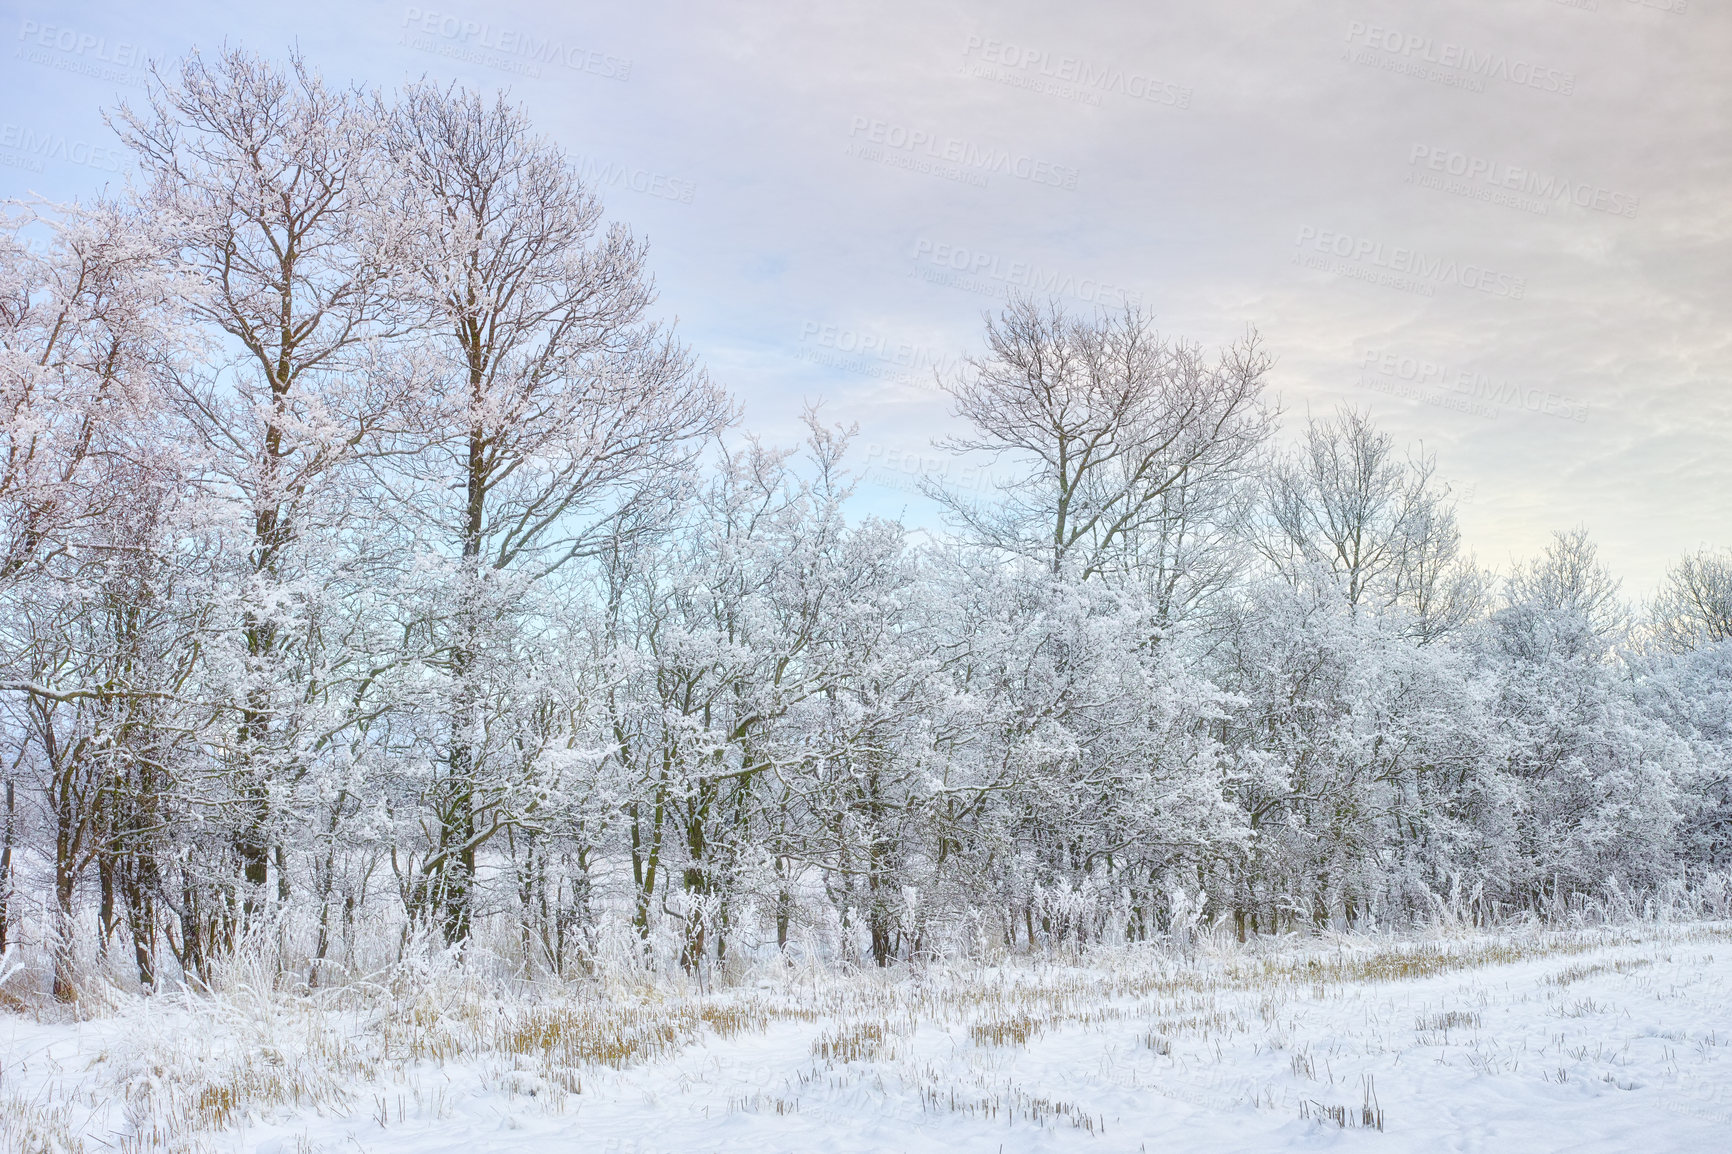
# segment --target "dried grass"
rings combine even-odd
[[[780,1023],[810,1024],[814,1085],[841,1085],[895,1075],[927,1110],[1101,1132],[1103,1117],[1082,1103],[1029,1092],[1008,1081],[969,1083],[975,1069],[1000,1070],[992,1049],[1026,1047],[1058,1028],[1105,1029],[1127,1020],[1144,1050],[1171,1058],[1179,1045],[1217,1045],[1233,1035],[1265,1033],[1274,1048],[1287,1046],[1289,1004],[1356,984],[1410,982],[1473,969],[1534,962],[1640,941],[1724,941],[1732,927],[1656,929],[1645,938],[1605,931],[1403,941],[1342,939],[1306,951],[1289,940],[1241,949],[1217,942],[1184,955],[1147,948],[1101,949],[1081,960],[1011,959],[992,965],[928,965],[917,971],[846,973],[778,968],[744,970],[717,990],[652,984],[640,973],[600,974],[576,983],[514,984],[478,963],[425,954],[328,990],[283,989],[264,968],[234,967],[207,996],[162,996],[147,1002],[92,982],[71,1013],[134,1019],[130,1033],[98,1059],[126,1110],[120,1150],[204,1151],[217,1136],[255,1120],[305,1110],[369,1117],[382,1128],[449,1113],[451,1102],[419,1088],[419,1073],[461,1062],[484,1072],[490,1087],[550,1111],[560,1111],[593,1072],[668,1061],[693,1046],[762,1032]],[[78,1151],[86,1120],[73,1114],[69,1096],[21,1102],[0,1083],[0,1149]],[[924,1029],[968,1039],[980,1054],[957,1068],[914,1068],[912,1038]],[[1301,1115],[1342,1128],[1381,1129],[1383,1116],[1370,1083],[1359,1107],[1306,1099]],[[1422,1044],[1482,1026],[1475,1010],[1446,1008],[1414,1019]],[[1558,989],[1605,973],[1632,974],[1653,964],[1646,957],[1570,965],[1544,979]],[[804,1076],[787,1094],[753,1093],[730,1101],[734,1113],[797,1114]],[[1304,1047],[1289,1056],[1294,1078],[1334,1084],[1325,1064]],[[1565,1018],[1601,1013],[1608,1007],[1580,998],[1552,1009]],[[46,1017],[68,1011],[32,1004],[24,1012]]]

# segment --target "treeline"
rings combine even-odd
[[[0,947],[38,951],[66,999],[86,972],[196,984],[249,942],[314,985],[418,936],[501,955],[526,972],[579,973],[604,957],[692,969],[775,948],[880,964],[963,949],[1122,941],[1223,923],[1241,934],[1638,907],[1709,887],[1727,863],[1732,697],[1732,556],[1707,552],[1678,562],[1656,604],[1630,609],[1581,530],[1499,578],[1467,554],[1432,456],[1403,450],[1356,410],[1309,421],[1284,445],[1256,338],[1213,353],[1157,334],[1137,312],[1080,318],[1022,301],[989,322],[981,351],[945,382],[965,433],[947,448],[993,458],[1004,483],[979,502],[932,488],[953,529],[935,544],[889,520],[851,515],[850,433],[808,411],[803,446],[776,449],[737,432],[732,401],[652,312],[643,243],[602,216],[569,160],[503,100],[420,84],[389,95],[331,88],[297,58],[283,66],[236,52],[189,61],[110,119],[139,174],[123,194],[80,207],[13,206],[0,237]]]

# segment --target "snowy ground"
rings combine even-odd
[[[238,986],[216,999],[126,999],[87,1021],[51,1021],[52,1013],[0,1012],[0,1147],[49,1150],[446,1151],[752,1151],[1263,1151],[1293,1149],[1670,1152],[1732,1149],[1732,927],[1699,925],[1399,942],[1346,939],[1267,952],[1100,951],[1081,965],[1024,961],[889,974],[755,973],[739,986],[702,995],[613,985],[597,992],[507,996],[447,972],[411,972],[317,996],[257,993]]]

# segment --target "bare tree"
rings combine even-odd
[[[177,602],[183,590],[174,569],[188,554],[164,547],[164,513],[176,495],[131,462],[109,462],[106,481],[133,497],[77,545],[52,582],[41,582],[9,617],[7,634],[22,650],[17,661],[30,677],[11,728],[52,832],[54,994],[64,1001],[74,996],[74,894],[81,875],[95,865],[99,881],[98,946],[105,952],[124,920],[131,933],[140,982],[148,988],[155,982],[156,903],[167,822],[173,817],[164,801],[174,793],[175,752],[187,732],[180,703],[198,652],[199,617]],[[201,969],[196,937],[188,965]]]
[[[239,50],[225,50],[210,61],[194,52],[173,76],[156,75],[142,111],[123,106],[112,120],[146,179],[140,199],[163,233],[167,259],[184,278],[183,306],[209,346],[178,381],[173,400],[205,457],[204,485],[240,506],[249,528],[239,628],[244,667],[235,690],[236,730],[227,773],[234,793],[233,852],[240,862],[243,913],[256,909],[270,876],[274,839],[270,782],[296,757],[293,703],[316,677],[308,654],[294,652],[293,584],[333,473],[349,462],[395,408],[404,379],[380,368],[381,343],[405,326],[400,302],[391,291],[396,236],[382,189],[379,137],[356,93],[331,90],[297,55],[282,69]],[[277,893],[287,896],[287,876],[278,863]]]
[[[1447,486],[1432,487],[1436,458],[1424,454],[1414,466],[1414,478],[1424,494],[1409,521],[1396,573],[1395,598],[1409,619],[1404,632],[1423,646],[1455,633],[1482,614],[1488,599],[1493,575],[1479,567],[1474,557],[1462,550],[1461,535]]]
[[[1210,359],[1195,345],[1157,337],[1148,318],[1134,310],[1082,319],[1020,299],[987,323],[987,354],[965,360],[962,372],[947,385],[956,415],[968,420],[974,431],[941,442],[952,451],[990,453],[1025,470],[1020,478],[1002,485],[1003,502],[980,508],[929,485],[929,494],[944,503],[960,523],[993,548],[1042,560],[1054,574],[1071,569],[1085,578],[1123,569],[1140,537],[1171,525],[1182,512],[1181,489],[1204,474],[1228,474],[1246,468],[1272,427],[1273,416],[1262,397],[1270,362],[1254,333]]]
[[[1574,658],[1602,656],[1630,621],[1620,594],[1621,584],[1599,559],[1598,548],[1583,525],[1567,531],[1555,531],[1543,555],[1517,567],[1506,580],[1505,607],[1497,614],[1498,636],[1507,653],[1531,662],[1551,656]]]
[[[147,419],[146,379],[173,338],[164,331],[160,306],[165,285],[146,275],[154,251],[140,221],[111,204],[60,216],[27,211],[5,217],[0,228],[0,583],[27,577],[61,557],[77,535],[125,499],[97,481],[92,465],[114,428]],[[44,252],[32,252],[23,235],[32,228],[50,232],[54,239]]]
[[[1682,558],[1669,569],[1651,608],[1653,626],[1658,637],[1670,648],[1682,652],[1732,638],[1732,551],[1710,551],[1705,549]]]
[[[441,660],[450,678],[449,730],[441,774],[429,800],[431,846],[408,889],[411,906],[438,915],[450,941],[468,935],[476,851],[512,817],[495,788],[488,787],[483,683],[488,659],[507,649],[510,593],[600,551],[636,513],[666,499],[699,443],[730,419],[728,403],[670,334],[645,318],[654,293],[644,270],[645,247],[621,226],[600,230],[601,207],[557,147],[531,136],[526,116],[503,100],[423,84],[407,88],[390,117],[389,148],[409,183],[420,230],[414,272],[440,341],[441,375],[419,416],[426,449],[416,465],[434,498],[433,514],[456,571]]]
[[[1401,609],[1411,617],[1410,632],[1424,643],[1458,628],[1478,612],[1485,578],[1460,549],[1460,535],[1447,486],[1437,479],[1435,456],[1422,452],[1400,457],[1390,434],[1377,429],[1368,414],[1346,406],[1330,418],[1308,419],[1302,443],[1272,464],[1264,482],[1265,524],[1258,545],[1277,571],[1297,580],[1308,570],[1328,572],[1351,608]]]
[[[182,667],[190,646],[162,648],[154,629],[163,568],[154,527],[160,508],[177,500],[176,454],[163,443],[155,402],[174,338],[165,325],[165,280],[156,274],[150,232],[137,217],[106,204],[34,220],[56,235],[44,254],[31,254],[16,240],[28,217],[8,221],[3,348],[5,408],[0,430],[5,464],[0,476],[0,518],[7,550],[0,576],[0,662],[8,698],[11,772],[6,783],[6,849],[16,829],[18,781],[31,783],[52,836],[54,991],[62,999],[73,996],[73,897],[79,877],[91,863],[101,865],[103,946],[115,932],[114,889],[118,815],[128,802],[129,766],[149,741],[145,734],[158,701],[175,693],[145,668],[166,658]],[[150,933],[134,919],[135,945]]]

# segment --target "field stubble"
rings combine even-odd
[[[319,991],[277,990],[259,970],[234,974],[209,995],[165,994],[149,1000],[93,988],[72,1013],[27,1000],[0,1015],[0,1147],[35,1152],[402,1149],[473,1148],[514,1148],[568,1132],[582,1112],[585,1134],[615,1133],[621,1149],[685,1149],[676,1135],[731,1119],[742,1149],[790,1149],[868,1116],[891,1131],[945,1124],[953,1149],[1000,1129],[1031,1128],[1096,1149],[1134,1148],[1162,1127],[1230,1127],[1278,1145],[1320,1128],[1383,1130],[1389,1139],[1499,1123],[1461,1078],[1497,1076],[1546,1094],[1627,1091],[1603,1102],[1625,1109],[1639,1090],[1656,1117],[1678,1123],[1732,1119],[1732,1084],[1719,1059],[1732,1024],[1704,1021],[1701,1004],[1723,1005],[1732,967],[1717,967],[1708,948],[1732,936],[1732,925],[1703,924],[1414,939],[1281,939],[1244,947],[1098,949],[1086,955],[851,973],[763,964],[723,989],[619,975],[578,984],[508,988],[448,958],[422,956],[371,979]]]

